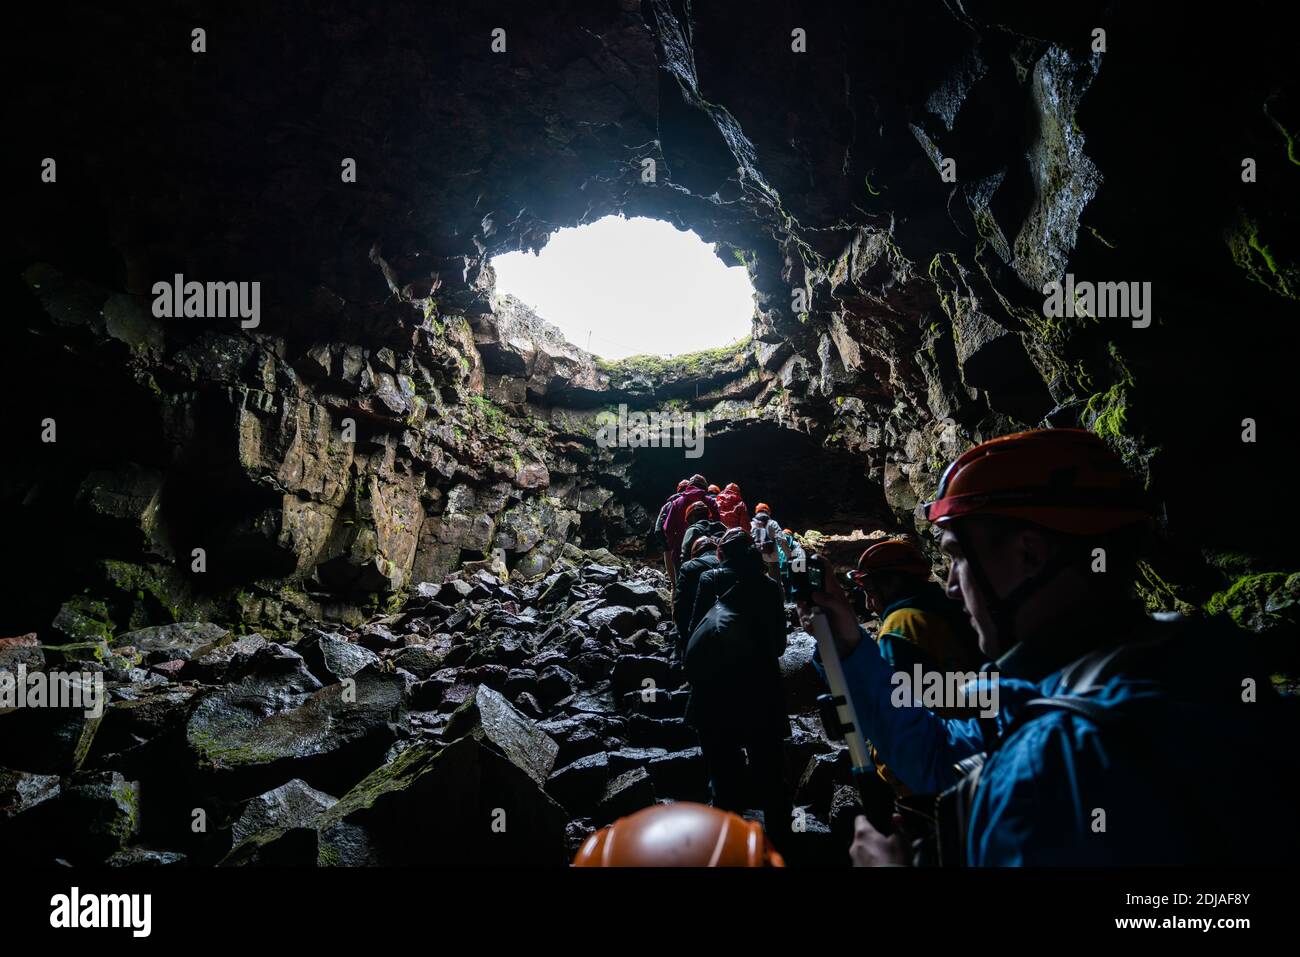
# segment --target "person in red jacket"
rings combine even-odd
[[[750,528],[750,517],[747,507],[741,498],[741,491],[737,483],[729,483],[717,497],[717,504],[719,515],[719,519],[726,528],[742,528],[748,532]]]
[[[716,520],[718,516],[717,506],[707,493],[708,482],[703,475],[695,474],[689,481],[689,486],[682,492],[678,494],[669,506],[664,525],[665,553],[665,562],[669,580],[675,581],[679,555],[687,526],[686,519],[687,510],[698,501],[704,503],[708,511],[708,518]]]

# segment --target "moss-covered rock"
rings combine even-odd
[[[1225,589],[1214,594],[1205,604],[1205,611],[1212,615],[1226,614],[1240,626],[1257,633],[1267,632],[1280,627],[1300,625],[1300,573],[1267,572],[1240,576]]]

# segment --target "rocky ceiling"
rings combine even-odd
[[[28,556],[12,627],[56,627],[74,637],[222,609],[267,631],[350,614],[471,559],[539,573],[569,546],[624,545],[648,522],[651,466],[594,444],[595,417],[622,402],[644,410],[672,402],[708,416],[713,437],[758,425],[801,433],[786,449],[818,450],[869,488],[844,510],[910,526],[947,460],[973,441],[1044,421],[1094,428],[1118,447],[1162,501],[1165,544],[1149,570],[1152,604],[1191,609],[1235,587],[1250,598],[1246,618],[1269,617],[1294,563],[1268,509],[1298,423],[1287,387],[1300,278],[1296,264],[1297,119],[1287,35],[1266,5],[1243,4],[1211,23],[1187,13],[1101,3],[1015,7],[978,2],[710,3],[596,0],[558,5],[385,3],[173,5],[144,17],[93,4],[40,5],[13,56],[17,171],[5,292],[11,318],[7,370],[19,439],[2,495]],[[543,245],[553,230],[614,213],[655,216],[692,229],[747,266],[757,292],[754,341],[733,354],[606,365],[561,340],[520,304],[493,300],[491,255]],[[159,320],[150,313],[153,284],[178,274],[201,281],[261,282],[261,321]],[[1068,273],[1084,282],[1151,283],[1149,318],[1044,316],[1043,285]],[[1245,418],[1257,423],[1258,441],[1241,441]],[[56,181],[41,181],[44,159],[56,160]],[[46,420],[57,422],[58,442],[41,441]]]

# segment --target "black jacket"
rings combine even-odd
[[[681,660],[686,644],[691,632],[689,626],[693,611],[700,578],[705,572],[719,567],[720,561],[715,553],[709,553],[686,562],[678,569],[675,586],[673,616],[678,632],[677,645],[678,659]]]
[[[732,734],[745,739],[789,736],[789,722],[778,661],[786,649],[787,637],[784,603],[780,585],[766,575],[761,565],[754,561],[738,567],[727,563],[701,575],[691,616],[690,635],[700,627],[713,604],[721,599],[740,614],[749,652],[727,675],[706,685],[693,684],[685,715],[687,723],[699,730]]]

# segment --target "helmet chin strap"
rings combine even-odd
[[[1015,633],[1015,615],[1027,601],[1074,562],[1078,557],[1066,548],[1059,549],[1036,574],[1022,581],[1005,596],[999,597],[975,551],[971,546],[969,535],[961,530],[960,523],[953,523],[950,528],[957,540],[995,628],[1003,654],[1019,641]]]

